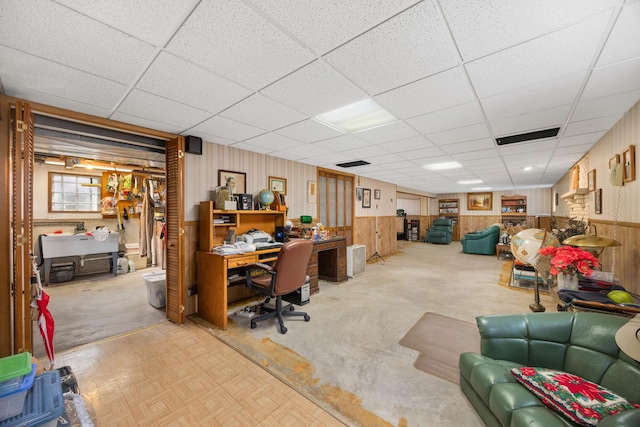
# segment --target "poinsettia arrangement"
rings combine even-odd
[[[593,269],[599,267],[599,260],[591,253],[583,249],[570,246],[562,246],[560,247],[550,246],[539,249],[540,254],[546,256],[550,256],[551,269],[550,270],[551,274],[556,275],[561,273],[572,274],[579,273],[587,277],[591,276]]]

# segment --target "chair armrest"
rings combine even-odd
[[[252,264],[245,266],[245,269],[260,269],[270,272],[273,270],[273,266],[267,264],[261,263],[256,263]]]

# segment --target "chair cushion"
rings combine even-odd
[[[528,389],[541,399],[544,404],[577,424],[587,426],[595,426],[604,418],[610,415],[636,408],[640,408],[640,405],[632,403],[602,386],[566,372],[544,368],[526,367],[511,368],[512,375]]]

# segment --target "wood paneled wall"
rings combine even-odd
[[[377,250],[379,255],[383,256],[392,254],[397,251],[397,216],[385,216],[383,217],[378,217],[378,246]],[[375,217],[356,217],[355,223],[356,229],[353,243],[365,245],[366,249],[367,259],[376,252],[376,221]]]

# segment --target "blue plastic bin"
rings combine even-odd
[[[25,352],[14,355],[0,358],[0,397],[13,392],[19,388],[24,376],[30,374],[32,370],[32,357],[29,352]]]
[[[27,392],[22,411],[19,415],[0,421],[0,427],[34,427],[38,426],[47,427],[56,427],[58,419],[65,411],[60,375],[56,369],[35,377],[31,389]]]
[[[18,387],[12,391],[0,396],[0,420],[4,420],[16,416],[22,412],[26,396],[29,391],[32,387],[34,381],[35,373],[37,368],[36,364],[32,364],[31,370],[30,374],[22,376],[22,379]]]

